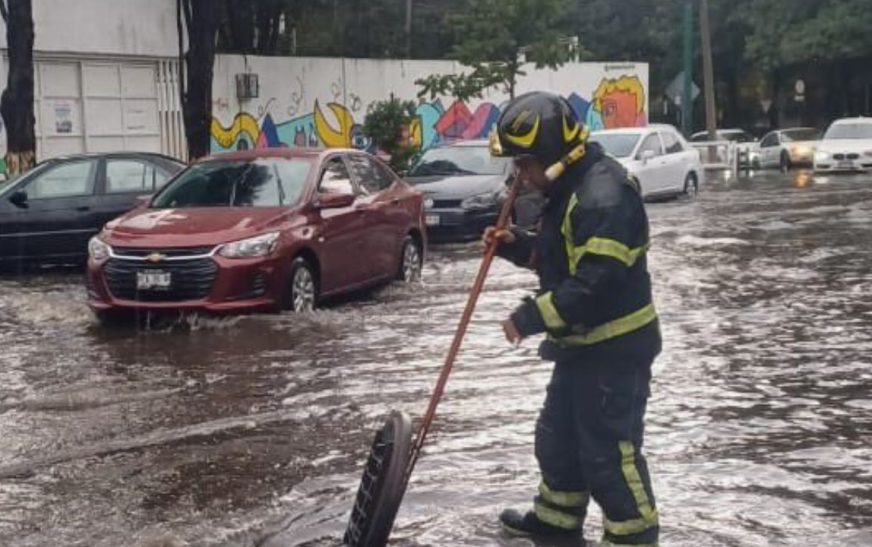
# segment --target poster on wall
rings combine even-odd
[[[59,101],[54,101],[53,108],[55,123],[55,132],[58,134],[72,134],[74,126],[73,115],[73,105],[71,101],[57,100]]]

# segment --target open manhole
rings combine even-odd
[[[377,432],[370,451],[356,497],[344,538],[344,544],[353,547],[381,547],[386,545],[404,493],[405,485],[405,476],[411,455],[412,433],[411,421],[407,415],[398,411],[392,411],[382,428]]]

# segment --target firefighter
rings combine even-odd
[[[548,198],[535,234],[515,226],[500,231],[490,226],[484,233],[485,244],[498,241],[498,255],[537,272],[540,286],[536,297],[525,300],[502,325],[508,341],[515,344],[532,335],[547,334],[539,349],[542,358],[555,363],[535,432],[535,452],[542,478],[531,510],[523,513],[508,508],[500,516],[501,525],[511,534],[540,537],[545,536],[580,537],[590,498],[600,506],[604,516],[602,545],[657,545],[659,531],[658,514],[643,450],[643,425],[653,362],[661,348],[659,325],[653,303],[646,258],[649,243],[648,222],[638,183],[596,143],[588,142],[588,132],[565,99],[548,93],[534,92],[517,97],[506,106],[491,138],[492,155],[514,157],[518,176],[527,185],[543,192]]]

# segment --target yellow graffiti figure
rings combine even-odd
[[[314,107],[314,116],[315,128],[318,136],[324,146],[332,148],[349,148],[352,144],[352,129],[354,125],[354,120],[352,115],[346,107],[340,104],[332,102],[327,104],[328,108],[332,111],[338,122],[338,128],[334,128],[327,120],[317,100]]]
[[[211,133],[220,147],[225,149],[229,149],[237,142],[240,135],[245,134],[250,138],[252,144],[256,144],[260,134],[260,129],[257,120],[249,113],[243,112],[236,115],[233,121],[229,126],[225,127],[221,125],[217,118],[213,117],[211,127]]]
[[[614,79],[604,79],[595,92],[592,101],[594,110],[601,114],[604,127],[608,129],[644,125],[646,100],[644,87],[638,76],[624,76]]]

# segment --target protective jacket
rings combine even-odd
[[[583,356],[627,355],[647,361],[659,354],[661,343],[657,315],[654,308],[646,255],[649,245],[648,221],[638,184],[617,161],[606,155],[598,144],[590,143],[584,157],[573,164],[552,184],[537,232],[513,228],[516,239],[513,244],[500,246],[497,253],[519,265],[535,269],[541,282],[537,297],[526,300],[510,317],[524,337],[547,332],[547,337],[540,349],[543,358],[554,361]]]

